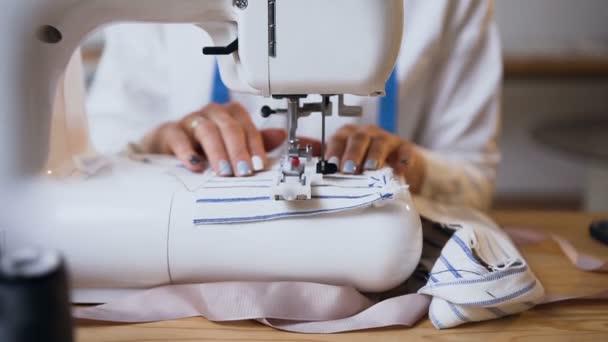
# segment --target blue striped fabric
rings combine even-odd
[[[199,199],[195,202],[200,203],[217,203],[244,202],[267,201],[273,200],[272,199],[272,198],[268,196],[262,196],[258,197],[245,197],[223,198],[205,198]]]
[[[442,254],[440,257],[440,259],[451,273],[457,278],[462,278],[462,277],[458,272],[449,262]]]
[[[448,305],[451,310],[461,321],[466,322],[471,322],[471,319],[470,319],[459,310],[453,303],[449,302],[447,302]]]
[[[271,186],[269,185],[229,185],[227,186],[202,186],[199,188],[204,189],[228,189],[247,188],[255,189],[264,188],[271,188]]]
[[[523,273],[529,271],[527,266],[517,268],[513,268],[504,270],[495,271],[476,279],[463,280],[448,282],[444,282],[436,284],[429,285],[429,287],[441,287],[458,285],[462,285],[483,283],[492,282],[509,276],[518,274]]]
[[[395,68],[386,84],[386,95],[380,99],[380,105],[378,119],[378,126],[387,131],[393,133],[397,133],[398,115],[398,79],[396,70]]]
[[[470,260],[479,265],[483,267],[485,267],[473,254],[473,253],[470,248],[466,245],[464,241],[458,237],[455,233],[452,237],[452,241],[453,239],[461,248]]]
[[[224,178],[213,176],[198,187],[202,190],[196,200],[197,205],[193,223],[197,225],[224,224],[242,222],[252,222],[337,212],[362,208],[371,207],[378,202],[393,199],[395,194],[401,192],[404,188],[400,181],[392,177],[392,171],[385,169],[369,172],[364,175],[353,177],[324,177],[321,184],[313,184],[310,195],[312,200],[302,202],[298,205],[288,205],[283,201],[275,201],[271,195],[271,191],[257,191],[253,188],[262,188],[270,189],[275,181],[271,176],[278,172],[279,165],[275,164],[271,170],[261,172],[250,178]],[[207,172],[212,175],[212,170]]]
[[[488,320],[513,314],[529,309],[538,301],[542,300],[544,293],[542,285],[530,270],[521,256],[516,252],[511,240],[486,218],[472,219],[482,214],[472,211],[468,214],[465,208],[458,206],[451,208],[441,205],[436,209],[421,202],[416,205],[422,216],[428,221],[423,221],[423,250],[421,260],[421,272],[427,272],[427,283],[417,291],[433,297],[429,309],[429,316],[434,326],[439,329],[448,328],[469,322]],[[496,255],[498,250],[511,250],[512,254]],[[437,244],[443,244],[443,248],[436,248]],[[432,270],[427,270],[432,262]],[[496,251],[490,251],[491,245]]]
[[[368,189],[373,188],[380,189],[383,187],[376,185],[372,184],[365,186],[345,186],[325,184],[314,184],[310,187],[315,188],[330,188],[353,189]],[[219,185],[217,186],[201,186],[202,189],[222,189],[245,188],[270,188],[270,185],[235,185],[232,184],[224,186]]]
[[[279,218],[303,216],[316,215],[325,213],[329,213],[366,207],[385,198],[384,198],[371,200],[370,202],[364,203],[346,207],[327,209],[310,210],[289,212],[283,212],[271,214],[246,217],[233,217],[219,218],[197,219],[193,219],[193,224],[197,225],[210,224],[235,223],[250,222],[261,221]]]
[[[507,316],[509,314],[496,307],[487,307],[486,310],[490,312],[496,316],[499,317]]]
[[[444,327],[434,314],[434,312],[433,310],[429,310],[429,317],[435,327],[440,330],[444,328]]]
[[[215,64],[213,82],[212,87],[211,102],[214,103],[224,104],[230,102],[230,91],[223,82],[220,75],[219,68],[217,61]]]
[[[245,202],[268,201],[273,201],[272,197],[266,196],[262,196],[258,197],[239,197],[217,198],[205,198],[197,199],[196,203],[234,203]],[[375,194],[366,194],[364,195],[351,196],[345,195],[312,195],[311,198],[314,199],[359,199],[366,198],[371,196],[375,196]]]
[[[522,288],[507,295],[489,300],[480,301],[463,303],[458,304],[464,307],[469,306],[473,306],[477,307],[482,306],[495,305],[523,295],[531,291],[537,285],[537,281],[533,281],[528,284]]]

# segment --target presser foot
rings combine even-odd
[[[331,95],[322,95],[322,101],[317,103],[307,103],[301,106],[299,101],[307,95],[284,95],[279,97],[287,99],[287,109],[274,110],[266,106],[262,108],[262,117],[268,117],[273,114],[281,113],[287,115],[287,126],[288,138],[287,155],[283,158],[275,180],[271,196],[276,200],[294,201],[312,199],[311,188],[313,183],[322,180],[324,175],[336,173],[338,169],[337,165],[328,162],[324,160],[312,162],[312,146],[308,145],[304,148],[300,147],[296,134],[299,118],[308,116],[314,112],[321,112],[321,156],[325,155],[325,117],[332,114],[332,104],[330,100]],[[343,96],[339,94],[339,115],[346,116],[357,116],[361,114],[361,107],[345,106]]]
[[[272,194],[273,199],[279,201],[295,201],[308,200],[312,198],[312,184],[319,183],[322,179],[322,175],[316,172],[316,161],[310,159],[306,159],[294,156],[286,156],[282,161],[277,173],[276,178],[273,183]]]

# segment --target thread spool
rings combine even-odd
[[[59,254],[55,252],[32,250],[22,250],[0,259],[0,341],[7,342],[36,342],[40,341],[57,342],[73,342],[73,337],[71,312],[68,289],[68,278],[65,265]]]

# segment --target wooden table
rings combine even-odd
[[[329,335],[309,335],[280,332],[253,322],[224,323],[218,324],[199,318],[143,324],[78,323],[77,341],[110,341],[115,342],[156,341],[303,341],[410,341],[419,339],[468,341],[485,339],[492,342],[501,340],[516,341],[531,341],[544,340],[553,342],[560,341],[608,341],[608,301],[579,301],[541,306],[521,314],[492,321],[470,324],[438,332],[426,318],[412,328],[395,328]],[[565,293],[590,294],[608,287],[608,274],[582,272],[575,269],[552,241],[537,245],[523,247],[522,252],[548,292],[556,294]],[[589,238],[587,227],[592,220],[603,216],[577,213],[518,211],[514,212],[495,212],[491,215],[501,224],[507,226],[530,227],[538,230],[557,233],[573,242],[576,247],[603,259],[608,259],[608,247]]]
[[[533,78],[554,79],[605,79],[608,75],[608,56],[589,56],[572,54],[568,55],[565,54],[561,56],[545,56],[541,55],[521,56],[516,56],[508,55],[503,57],[504,69],[504,77],[507,79],[529,79]]]

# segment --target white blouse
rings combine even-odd
[[[499,154],[497,140],[500,127],[500,94],[502,73],[501,50],[494,14],[494,1],[464,0],[405,0],[405,20],[402,50],[397,65],[399,86],[398,135],[417,144],[426,160],[426,177],[422,189],[423,196],[442,202],[487,208],[491,203]],[[201,54],[201,47],[211,45],[210,38],[199,28],[189,25],[121,24],[105,29],[106,47],[88,98],[88,109],[93,143],[101,152],[115,152],[164,121],[178,119],[210,102],[215,59]],[[234,93],[231,99],[241,102],[250,112],[258,127],[285,127],[284,117],[274,116],[264,120],[258,110],[266,103],[277,108],[284,105],[281,101]],[[347,96],[345,102],[362,106],[365,114],[360,118],[329,118],[327,124],[328,135],[346,123],[376,123],[380,99]],[[320,134],[319,116],[300,119],[299,135],[319,138]],[[309,96],[308,100],[318,100],[318,96]]]

